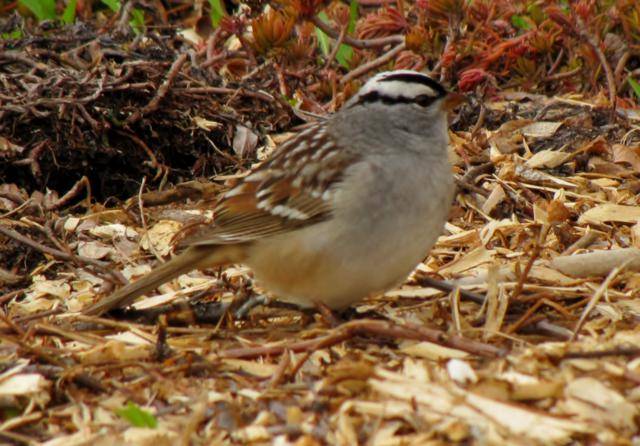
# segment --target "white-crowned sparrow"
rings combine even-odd
[[[343,308],[367,296],[385,291],[401,283],[427,254],[442,230],[452,201],[454,182],[447,154],[448,141],[446,111],[450,96],[439,83],[418,72],[403,70],[381,73],[371,78],[339,112],[295,136],[276,150],[270,158],[222,196],[214,210],[214,223],[179,244],[186,250],[140,279],[122,288],[85,310],[85,314],[100,314],[110,309],[131,304],[134,299],[167,281],[191,270],[236,263],[245,264],[251,268],[258,283],[279,299],[306,307],[320,303],[334,309]]]

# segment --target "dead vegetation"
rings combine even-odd
[[[282,2],[269,9],[251,2],[232,11],[211,28],[208,8],[221,3],[127,2],[116,15],[87,5],[78,15],[84,22],[62,28],[8,16],[0,26],[0,274],[0,392],[2,441],[19,444],[331,444],[633,444],[639,433],[640,346],[638,288],[640,281],[640,117],[633,79],[638,79],[640,12],[637,2],[466,2],[450,0],[380,3],[364,0],[350,4],[302,0]],[[209,211],[208,202],[281,141],[291,127],[336,109],[370,72],[396,68],[427,69],[451,87],[469,93],[470,101],[452,117],[451,156],[460,187],[445,231],[434,250],[403,287],[356,306],[345,323],[281,308],[255,309],[246,321],[212,317],[212,304],[251,296],[250,272],[240,267],[186,274],[135,305],[135,310],[98,318],[79,315],[78,311],[171,253],[171,238],[187,223]],[[144,11],[146,33],[136,34],[129,25],[136,10]],[[449,293],[429,287],[435,276],[454,285]],[[176,184],[196,177],[212,180]]]

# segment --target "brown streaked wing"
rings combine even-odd
[[[324,132],[317,133],[303,132],[282,146],[269,161],[259,167],[242,182],[224,195],[214,210],[214,225],[202,229],[180,243],[181,246],[190,245],[225,244],[243,243],[297,229],[327,219],[331,214],[331,195],[324,194],[341,180],[345,167],[357,158],[343,150],[337,153],[338,149],[326,150],[326,146],[322,157],[311,159],[317,149],[329,141],[329,136]],[[304,140],[309,149],[303,154],[296,150]],[[330,162],[323,166],[323,158],[331,152],[334,152]],[[309,168],[311,164],[316,164],[318,168]],[[318,174],[322,170],[322,178],[318,180]],[[323,129],[320,124],[316,129]]]
[[[291,196],[280,204],[275,213],[273,208],[261,209],[257,207],[259,202],[256,196],[257,185],[253,183],[246,183],[244,187],[251,186],[247,192],[223,199],[219,202],[214,211],[214,225],[200,230],[180,243],[182,245],[230,244],[247,242],[299,228],[324,220],[330,215],[330,205],[320,197],[307,196],[298,189],[296,194]],[[290,208],[305,215],[305,218],[297,218],[287,217],[285,210]],[[290,183],[292,179],[282,178],[282,183]]]

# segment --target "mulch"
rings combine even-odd
[[[134,309],[97,317],[80,315],[80,311],[124,281],[140,275],[171,254],[174,235],[196,218],[210,218],[210,202],[299,126],[337,108],[364,77],[384,67],[403,67],[409,57],[396,31],[348,38],[323,24],[329,35],[359,48],[360,66],[345,73],[339,68],[290,66],[281,53],[258,58],[241,41],[214,31],[202,39],[166,28],[136,35],[114,18],[107,32],[102,24],[24,26],[24,36],[0,41],[0,417],[0,438],[12,444],[296,444],[631,444],[639,431],[640,346],[638,288],[640,281],[640,118],[635,107],[611,107],[605,75],[594,90],[567,88],[549,94],[498,87],[504,76],[487,80],[451,118],[451,157],[459,188],[444,233],[429,255],[402,287],[354,306],[348,314],[334,315],[274,307],[257,308],[241,321],[223,310],[255,295],[250,271],[239,266],[184,275],[136,303]],[[450,68],[431,65],[451,85],[455,84]],[[592,77],[585,70],[550,80],[566,82],[572,76]],[[368,25],[397,16],[363,17]],[[446,280],[450,287],[433,288],[435,279]],[[577,39],[587,31],[581,24],[573,35]]]

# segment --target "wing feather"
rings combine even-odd
[[[271,159],[256,169],[222,197],[214,209],[214,225],[204,225],[192,235],[182,241],[179,245],[200,245],[245,243],[297,229],[328,219],[332,212],[332,190],[342,179],[346,167],[357,160],[357,156],[347,150],[339,150],[327,131],[323,122],[296,136],[277,149]]]

